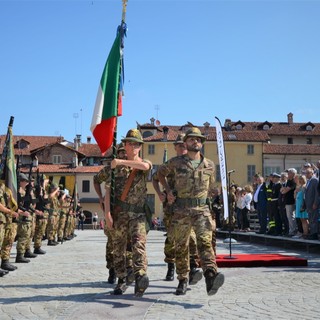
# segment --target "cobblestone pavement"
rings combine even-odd
[[[150,285],[142,299],[133,296],[134,286],[129,287],[124,296],[115,296],[111,294],[113,286],[107,283],[107,270],[105,266],[105,237],[102,230],[77,231],[78,237],[55,247],[42,246],[48,254],[35,258],[29,264],[17,264],[19,269],[0,279],[0,320],[15,319],[96,319],[128,319],[132,320],[179,319],[320,319],[320,255],[297,252],[239,242],[233,245],[233,253],[253,253],[262,252],[292,254],[307,258],[309,263],[308,267],[230,268],[220,268],[226,278],[224,286],[213,296],[209,297],[206,293],[204,280],[189,288],[185,296],[174,296],[177,280],[170,282],[162,281],[166,273],[166,266],[163,260],[163,245],[165,237],[161,231],[151,231],[148,236],[148,252]],[[229,253],[229,245],[218,240],[218,253]],[[16,257],[14,248],[11,261]]]

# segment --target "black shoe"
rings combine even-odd
[[[25,258],[23,254],[19,253],[18,253],[16,257],[16,258],[15,262],[18,263],[29,263],[30,261],[30,260]]]
[[[54,242],[56,241],[50,240],[49,240],[47,245],[50,246],[55,246],[59,243]]]
[[[24,255],[25,258],[36,258],[37,256],[37,254],[33,253],[29,250],[27,250]]]
[[[210,296],[216,294],[219,288],[223,285],[224,281],[224,275],[220,273],[218,273],[214,274],[213,270],[210,269],[206,270],[205,275],[207,294]]]
[[[138,297],[142,297],[146,289],[148,288],[149,284],[149,279],[147,275],[145,274],[143,275],[137,275],[135,278],[135,296]]]
[[[127,269],[126,284],[127,286],[131,285],[134,281],[135,279],[134,272],[132,267],[128,267]]]
[[[182,279],[184,280],[179,280],[179,282],[178,286],[176,290],[176,295],[184,295],[186,294],[188,281],[187,279]]]
[[[116,276],[114,268],[110,268],[109,271],[108,283],[110,284],[114,284],[116,281]]]
[[[46,254],[46,251],[45,251],[40,248],[35,248],[34,251],[35,254],[43,254],[41,255]]]
[[[308,235],[306,239],[311,240],[318,240],[319,238],[318,239],[318,234],[314,233],[316,234],[312,234]]]
[[[11,264],[10,264],[8,260],[3,260],[1,264],[1,269],[9,271],[13,271],[17,269],[17,267]]]
[[[196,269],[197,268],[192,268],[189,273],[189,283],[190,285],[194,285],[198,283],[202,278],[203,274],[202,270]]]
[[[9,273],[9,271],[1,269],[0,270],[0,277],[2,277],[7,274]]]
[[[125,281],[124,277],[123,279],[119,278],[118,281],[118,283],[114,290],[114,295],[121,295],[126,291],[127,287]]]
[[[168,263],[168,268],[166,276],[165,281],[173,281],[174,279],[174,269],[175,271],[174,263]]]

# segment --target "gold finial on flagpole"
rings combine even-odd
[[[122,0],[123,5],[122,6],[122,22],[125,22],[126,14],[126,9],[128,0]]]

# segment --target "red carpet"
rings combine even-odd
[[[278,254],[234,254],[230,255],[235,258],[229,258],[230,254],[218,254],[216,259],[218,267],[256,267],[279,266],[307,266],[308,264],[307,260],[302,258],[297,258],[297,257]]]

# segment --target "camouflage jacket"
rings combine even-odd
[[[98,183],[100,184],[107,181],[109,174],[111,174],[111,167],[110,163],[103,168],[93,177],[94,183]]]
[[[7,207],[6,199],[5,194],[6,190],[5,192],[5,185],[4,183],[0,183],[0,202],[3,206]],[[4,213],[0,211],[0,222],[2,223],[6,223],[6,218]]]
[[[125,200],[126,203],[140,207],[143,207],[146,201],[147,195],[147,178],[149,173],[152,168],[152,164],[149,160],[143,159],[143,161],[150,164],[150,169],[146,171],[141,170],[137,170],[126,199]],[[125,187],[127,180],[132,170],[133,169],[125,166],[117,166],[115,169],[115,198],[120,199]],[[106,183],[106,187],[110,187],[111,181],[111,170],[106,171],[107,176]]]
[[[161,165],[158,171],[162,175],[168,177],[172,176],[173,185],[172,190],[176,192],[178,198],[204,198],[208,197],[208,192],[214,189],[215,176],[215,169],[213,161],[209,160],[201,155],[201,160],[199,166],[194,170],[191,159],[186,155],[176,157],[169,160],[165,164]]]

